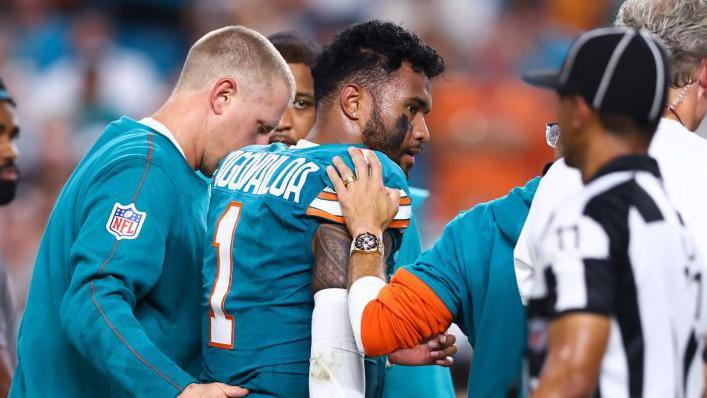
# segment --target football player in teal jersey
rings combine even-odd
[[[205,34],[190,50],[177,85],[167,102],[151,117],[136,121],[125,117],[109,125],[72,174],[56,202],[40,246],[19,337],[19,363],[11,389],[11,397],[202,397],[241,397],[248,391],[223,384],[196,384],[201,367],[200,304],[200,277],[209,187],[197,176],[196,169],[210,177],[220,160],[232,150],[247,144],[264,142],[294,94],[294,82],[285,62],[264,36],[244,27],[227,27]]]
[[[205,342],[204,360],[207,379],[242,384],[251,391],[251,396],[318,396],[307,386],[310,351],[313,300],[310,285],[316,293],[333,282],[324,273],[328,262],[342,258],[339,252],[333,254],[331,244],[340,242],[340,234],[346,232],[338,205],[325,174],[325,167],[334,155],[345,159],[347,145],[316,145],[301,140],[298,145],[289,149],[279,146],[245,148],[224,160],[212,185],[212,197],[208,220],[212,250],[206,253],[204,266]],[[399,161],[406,155],[405,171],[413,165],[413,156],[429,138],[423,117],[430,104],[428,81],[442,71],[442,59],[415,36],[392,24],[373,22],[354,26],[336,36],[335,44],[342,38],[373,33],[387,37],[368,62],[338,70],[338,76],[332,76],[330,69],[315,82],[323,96],[318,96],[317,124],[312,134],[319,143],[346,142],[381,150],[392,159]],[[367,156],[371,162],[380,159],[385,184],[403,192],[398,216],[392,226],[389,251],[393,252],[399,245],[401,227],[406,227],[410,216],[410,204],[404,172],[386,156]],[[392,50],[392,40],[402,36],[411,42],[408,52]],[[358,378],[340,386],[342,390],[362,392],[363,374]],[[375,97],[393,90],[400,92],[383,105]],[[222,235],[231,239],[228,257],[219,239]],[[325,380],[329,370],[313,365]],[[342,312],[328,315],[347,317],[345,301]],[[324,364],[313,351],[313,364]],[[345,288],[345,280],[337,279],[334,283]],[[319,271],[312,277],[312,264]],[[402,143],[407,134],[410,141]],[[302,165],[288,166],[296,161]],[[386,60],[386,50],[392,58]]]
[[[355,110],[349,110],[344,104],[360,95],[369,95],[371,100],[370,118],[362,135],[369,141],[368,146],[386,147],[384,151],[408,176],[415,163],[415,157],[431,139],[425,121],[425,115],[431,110],[432,100],[429,88],[430,80],[443,71],[443,60],[428,55],[435,50],[426,45],[415,35],[391,24],[373,22],[356,26],[337,34],[332,44],[324,49],[313,70],[318,107],[317,122],[308,139],[319,143],[340,142],[356,142],[358,136],[347,133],[346,124],[349,118],[343,117],[341,127],[328,115],[356,117]],[[449,370],[434,366],[425,369],[402,367],[394,370],[392,383],[398,384],[395,379],[411,375],[422,376],[419,383],[406,382],[406,390],[400,392],[401,396],[451,397],[452,387]],[[370,398],[382,397],[387,372],[386,359],[382,358],[366,358],[366,396]],[[359,93],[347,85],[350,81],[374,82],[368,84],[365,92]],[[319,293],[318,302],[326,307],[329,294],[340,294],[332,290]],[[342,241],[329,243],[348,247],[350,243],[343,234],[336,234]],[[313,322],[313,330],[329,320],[324,319],[319,323],[316,312]],[[335,260],[346,264],[349,256],[345,255]],[[329,247],[330,251],[341,255],[340,247]],[[412,230],[405,233],[407,241],[409,233],[416,235],[418,231]]]
[[[327,145],[306,148],[275,144],[267,146],[250,146],[229,155],[223,162],[212,182],[207,237],[211,247],[206,249],[203,276],[203,300],[208,314],[204,318],[204,366],[206,379],[246,386],[251,396],[306,397],[311,333],[312,294],[310,289],[312,265],[320,255],[317,246],[320,226],[325,223],[342,223],[335,195],[329,185],[325,170],[332,157],[346,155],[349,145]],[[371,155],[380,156],[385,182],[389,186],[402,191],[403,202],[408,197],[405,176],[399,168],[382,154]],[[401,207],[396,224],[397,229],[407,227],[410,215],[410,203]],[[402,233],[397,232],[389,247],[394,251],[399,244]]]
[[[295,32],[281,32],[268,37],[288,63],[296,82],[296,94],[295,99],[281,119],[277,127],[270,135],[270,143],[279,142],[292,145],[307,137],[316,120],[315,108],[314,85],[311,69],[317,56],[321,50],[317,44]],[[366,395],[371,398],[380,397],[381,388],[385,388],[385,397],[412,397],[421,396],[442,398],[455,396],[449,369],[437,366],[412,367],[408,366],[385,366],[385,358],[369,358],[366,362]],[[406,264],[417,258],[421,249],[419,233],[415,225],[414,208],[422,203],[426,196],[416,194],[424,191],[411,188],[411,197],[413,204],[413,216],[410,227],[406,230],[400,250],[396,256],[395,265]],[[329,138],[335,141],[345,142],[356,137],[346,133]],[[319,74],[320,78],[331,73],[320,69]],[[316,139],[320,143],[328,137],[320,136]],[[349,62],[343,57],[337,57],[344,63]],[[330,69],[338,70],[338,66],[333,64]],[[414,148],[415,139],[411,136]],[[355,53],[348,55],[355,57]],[[339,51],[344,50],[339,46]]]

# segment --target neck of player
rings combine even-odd
[[[317,113],[317,119],[307,138],[310,141],[320,144],[330,144],[334,143],[347,144],[362,144],[361,138],[362,128],[360,124],[360,119],[352,119],[348,117],[341,111],[337,108],[333,110],[330,104],[329,109],[323,110]]]
[[[197,154],[202,153],[199,148],[198,132],[203,129],[202,123],[198,120],[198,116],[194,108],[195,99],[183,95],[170,97],[167,101],[158,111],[154,113],[151,117],[164,125],[172,134],[184,153],[187,163],[192,169],[196,170],[202,161]]]
[[[648,150],[648,143],[636,137],[618,137],[608,132],[600,133],[595,139],[589,140],[582,157],[582,163],[579,167],[582,175],[582,179],[585,184],[591,180],[602,168],[615,159],[623,156],[640,155],[646,155]]]

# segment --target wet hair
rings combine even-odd
[[[326,100],[345,84],[356,83],[369,90],[376,91],[382,83],[389,81],[391,73],[400,68],[403,62],[409,63],[413,70],[431,79],[441,74],[445,67],[443,59],[434,48],[426,44],[415,34],[393,23],[374,20],[353,25],[335,34],[333,42],[323,49],[312,70],[314,81],[315,96],[318,104]]]
[[[321,51],[321,45],[297,32],[289,31],[275,33],[267,38],[278,51],[288,64],[295,64],[300,63],[312,68],[316,59],[319,55]]]

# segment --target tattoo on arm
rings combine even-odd
[[[346,288],[348,264],[350,247],[352,239],[346,227],[342,225],[334,224],[322,224],[318,228],[314,236],[314,264],[312,272],[312,289],[315,293],[320,290],[330,288]]]
[[[313,246],[314,256],[314,264],[312,272],[312,291],[315,293],[321,290],[329,288],[341,288],[346,289],[348,286],[348,273],[350,254],[350,250],[352,238],[345,226],[336,224],[323,224],[315,231]],[[392,236],[387,230],[383,235],[383,241],[386,252],[386,258],[390,255],[392,247]]]

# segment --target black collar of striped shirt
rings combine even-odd
[[[657,178],[661,178],[661,174],[656,160],[648,155],[627,155],[625,156],[621,156],[612,160],[598,170],[593,177],[589,180],[590,182],[600,177],[614,172],[627,171],[645,171],[651,173]]]

